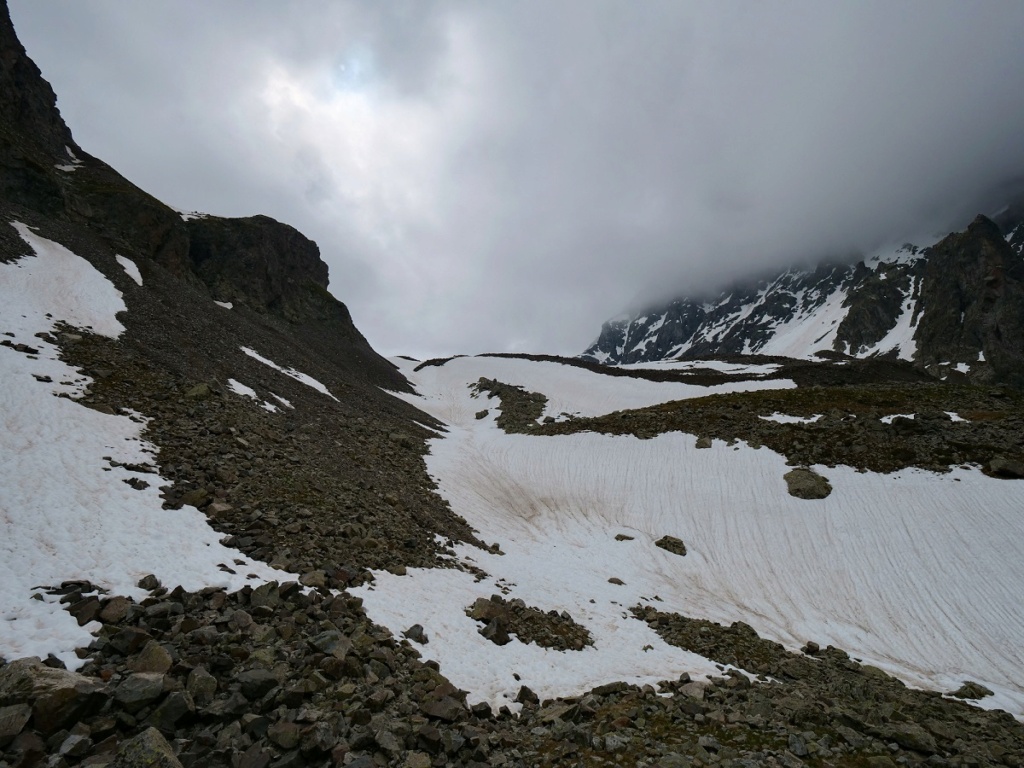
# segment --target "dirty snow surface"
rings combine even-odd
[[[141,577],[152,572],[167,586],[181,585],[190,590],[214,584],[238,589],[252,578],[280,578],[281,574],[218,543],[220,538],[198,509],[163,510],[159,489],[165,482],[155,473],[130,470],[120,465],[153,466],[153,447],[141,439],[141,418],[100,413],[73,402],[91,380],[59,360],[56,347],[34,334],[51,331],[59,320],[113,338],[125,330],[115,315],[126,309],[120,292],[88,262],[58,244],[36,235],[28,226],[12,224],[35,254],[0,266],[0,339],[29,347],[35,354],[0,345],[0,586],[0,658],[55,654],[73,669],[82,664],[72,651],[91,642],[95,624],[79,627],[76,620],[40,588],[82,578],[117,594],[144,597],[136,585]],[[150,484],[138,491],[126,483],[134,478]],[[221,563],[235,570],[234,574],[221,570]]]
[[[817,466],[835,488],[828,499],[809,501],[787,495],[784,458],[764,448],[730,447],[717,440],[711,449],[696,450],[694,436],[671,432],[648,440],[591,433],[562,436],[507,435],[494,424],[496,401],[472,397],[469,387],[483,375],[547,394],[560,409],[592,413],[657,402],[705,394],[698,388],[614,378],[554,364],[490,358],[461,358],[414,373],[408,360],[395,360],[420,393],[403,397],[449,424],[448,433],[432,441],[427,467],[457,514],[463,515],[487,543],[498,542],[502,555],[458,545],[455,555],[487,572],[483,581],[456,569],[410,569],[406,576],[376,572],[374,584],[359,590],[371,618],[399,634],[417,622],[425,627],[430,643],[417,647],[474,700],[509,706],[523,684],[544,698],[577,693],[616,679],[639,683],[717,672],[706,659],[670,646],[628,613],[638,603],[724,623],[739,620],[793,649],[809,641],[838,646],[916,686],[950,692],[970,678],[997,692],[980,703],[1024,716],[1024,614],[1019,607],[1024,588],[1024,516],[1020,515],[1020,483],[987,478],[978,471],[959,469],[943,476],[914,469],[886,475]],[[540,609],[567,611],[591,632],[595,645],[580,651],[554,651],[514,641],[500,648],[482,637],[464,609],[497,592]],[[664,534],[682,538],[690,552],[683,558],[653,546]],[[490,415],[478,420],[474,414],[485,407]],[[615,541],[621,532],[634,540]]]

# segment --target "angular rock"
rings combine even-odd
[[[501,603],[483,598],[478,598],[470,609],[469,614],[474,620],[487,622],[497,618],[505,617],[508,611],[507,607]]]
[[[402,750],[402,745],[399,741],[397,736],[390,730],[386,729],[382,729],[374,732],[374,741],[379,748],[392,757],[397,756]]]
[[[234,507],[222,501],[216,501],[206,507],[206,513],[208,517],[220,517],[235,509]]]
[[[254,589],[250,596],[250,605],[253,609],[261,607],[276,608],[280,603],[280,595],[277,582],[269,582]]]
[[[130,675],[118,685],[114,693],[114,698],[128,713],[133,713],[154,702],[164,694],[164,679],[161,673],[135,673]]]
[[[182,495],[180,500],[183,505],[193,506],[199,508],[209,499],[209,492],[204,488],[198,488],[187,492]]]
[[[655,545],[667,551],[684,557],[687,553],[686,546],[682,540],[674,536],[666,535],[655,542]]]
[[[22,703],[0,708],[0,749],[6,747],[17,735],[21,733],[31,716],[32,712],[31,706],[26,703]]]
[[[894,741],[901,747],[928,755],[932,754],[938,749],[934,737],[918,724],[906,722],[889,723],[880,735],[885,739]]]
[[[242,695],[252,702],[260,699],[279,685],[278,681],[274,674],[267,670],[261,669],[252,669],[239,674],[236,679],[240,683]]]
[[[105,699],[105,689],[100,682],[67,670],[45,666],[36,656],[16,660],[0,668],[0,707],[22,704],[31,705],[34,729],[46,735],[68,726],[99,709]]]
[[[402,764],[403,768],[431,768],[432,760],[428,754],[421,752],[411,752],[407,754],[404,764]]]
[[[150,717],[148,722],[153,726],[164,732],[172,733],[181,721],[195,712],[195,705],[190,695],[183,691],[176,691],[169,694],[156,708]]]
[[[429,641],[428,637],[422,625],[418,624],[414,624],[403,633],[405,637],[414,642],[421,644],[427,644]]]
[[[182,768],[170,745],[161,733],[155,728],[151,727],[129,740],[121,744],[112,762],[109,763],[108,768]]]
[[[133,603],[128,598],[121,596],[115,596],[104,603],[99,613],[98,619],[105,623],[118,623],[124,619]]]
[[[239,760],[238,768],[267,768],[273,756],[271,752],[258,744],[254,744],[243,753]]]
[[[790,495],[802,499],[813,500],[826,498],[832,491],[832,487],[827,479],[808,468],[803,467],[792,470],[784,475]]]
[[[327,574],[322,570],[316,570],[303,573],[298,582],[304,586],[315,588],[322,587],[326,587],[327,583]]]
[[[274,724],[268,729],[267,736],[270,741],[281,749],[286,750],[294,749],[299,743],[301,736],[301,727],[294,723],[281,721]]]
[[[979,699],[993,695],[993,691],[982,685],[976,682],[970,681],[965,681],[963,685],[956,691],[950,694],[953,697],[964,699]]]
[[[1003,457],[996,457],[991,460],[989,466],[990,471],[997,476],[1009,478],[1024,478],[1024,462]]]
[[[333,630],[329,630],[315,636],[308,641],[309,646],[314,650],[343,660],[352,648],[352,642],[349,638],[337,631]]]
[[[519,690],[515,700],[516,702],[526,704],[539,704],[539,697],[534,691],[527,686],[523,685]]]
[[[445,696],[437,700],[433,700],[422,703],[420,707],[421,711],[429,717],[449,722],[453,722],[457,720],[466,713],[465,705],[461,702],[449,696]]]
[[[185,398],[192,400],[201,400],[209,398],[212,394],[212,390],[208,384],[204,382],[196,385],[188,390],[185,394]]]
[[[478,630],[481,635],[497,645],[502,646],[511,642],[511,638],[507,630],[507,622],[499,617],[493,619],[484,627]]]
[[[153,639],[151,635],[145,631],[136,627],[124,627],[117,632],[110,640],[111,644],[117,651],[123,655],[130,655],[138,652],[149,641]]]
[[[204,667],[197,667],[190,672],[186,684],[186,689],[193,699],[197,706],[205,706],[212,702],[217,689],[217,680]]]
[[[74,603],[68,608],[68,612],[72,614],[78,622],[79,626],[83,626],[88,623],[97,619],[100,613],[102,607],[98,597],[94,596],[90,596]]]
[[[93,743],[89,737],[82,734],[71,734],[60,745],[58,752],[62,757],[78,758],[82,758],[91,750]]]
[[[339,738],[333,726],[329,722],[321,721],[314,724],[302,737],[300,744],[301,751],[305,754],[324,754],[330,752],[338,742]]]
[[[128,666],[134,672],[166,674],[173,664],[172,656],[155,640],[150,640],[138,655],[131,659]]]
[[[137,586],[141,589],[149,591],[153,591],[161,586],[159,579],[154,574],[148,574],[138,581]]]

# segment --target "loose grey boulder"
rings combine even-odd
[[[431,718],[451,722],[455,721],[465,712],[466,708],[463,703],[449,696],[444,696],[437,700],[427,701],[421,704],[420,708],[423,713]]]
[[[240,684],[242,693],[245,698],[251,701],[260,699],[279,685],[277,678],[269,670],[253,669],[241,673],[237,676],[237,680]]]
[[[153,591],[161,586],[159,579],[154,574],[148,574],[139,580],[137,586],[141,589],[149,591]]]
[[[327,577],[325,572],[321,570],[315,570],[304,573],[299,580],[301,585],[314,588],[327,586]]]
[[[170,745],[164,737],[156,728],[150,727],[135,737],[121,744],[113,760],[107,768],[182,768]]]
[[[17,735],[21,733],[31,716],[32,712],[31,707],[27,704],[18,704],[0,708],[0,749],[6,747]]]
[[[973,681],[965,681],[961,687],[950,695],[957,698],[974,700],[993,695],[993,691],[982,685]]]
[[[114,693],[114,698],[128,712],[136,712],[160,698],[164,692],[164,686],[163,675],[159,673],[136,673],[127,677],[117,688]]]
[[[171,667],[173,663],[171,655],[156,641],[150,640],[138,655],[129,662],[129,668],[135,672],[141,672],[165,674]]]
[[[655,542],[656,546],[677,555],[684,556],[688,553],[684,542],[677,537],[666,535]]]
[[[414,642],[421,644],[427,644],[429,641],[428,637],[422,625],[418,624],[414,624],[403,633],[405,637]]]
[[[996,457],[991,460],[989,466],[990,471],[997,476],[1017,479],[1024,478],[1024,462],[1014,460],[1003,457]]]
[[[105,688],[97,681],[64,669],[47,667],[38,657],[28,657],[16,660],[0,668],[0,706],[5,708],[15,705],[27,705],[31,707],[34,729],[44,734],[52,733],[69,726],[86,716],[98,710],[105,698]],[[14,716],[23,709],[9,713]]]
[[[204,667],[197,667],[189,673],[186,685],[186,689],[197,705],[204,706],[212,702],[217,689],[217,681]]]
[[[784,475],[790,495],[798,498],[810,500],[822,499],[830,495],[833,488],[826,478],[807,468],[801,467],[792,470]]]

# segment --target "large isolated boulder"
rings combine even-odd
[[[798,498],[811,500],[826,498],[832,491],[832,487],[827,479],[808,468],[803,467],[792,470],[784,475],[790,495]]]
[[[32,709],[32,727],[43,734],[50,734],[69,726],[100,709],[106,697],[106,690],[102,683],[67,670],[45,666],[38,657],[26,657],[12,662],[0,668],[0,708],[27,703]]]
[[[669,535],[665,535],[655,542],[656,546],[674,554],[684,556],[688,553],[685,544],[681,539]]]

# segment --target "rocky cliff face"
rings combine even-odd
[[[44,216],[138,263],[149,263],[216,300],[229,302],[281,331],[289,329],[300,331],[305,343],[321,347],[320,354],[352,371],[395,389],[407,386],[391,365],[376,354],[352,322],[347,307],[328,292],[328,269],[314,243],[293,228],[263,215],[237,219],[203,217],[184,220],[182,216],[79,147],[56,107],[56,96],[18,40],[5,3],[0,3],[0,200],[14,217]]]
[[[321,259],[317,245],[293,228],[265,216],[231,219],[206,216],[189,219],[186,224],[189,243],[188,256],[191,270],[209,290],[216,300],[246,306],[259,313],[274,313],[292,322],[331,319],[334,314],[348,318],[344,307],[327,293],[328,267]]]
[[[605,323],[597,340],[581,355],[585,359],[614,365],[728,354],[755,354],[810,358],[819,353],[860,357],[889,356],[912,361],[938,376],[967,375],[978,380],[1022,381],[1024,350],[1020,344],[1024,303],[1021,281],[1024,265],[1024,206],[1010,206],[1000,215],[998,224],[980,215],[963,233],[954,233],[924,250],[909,244],[855,264],[822,265],[812,270],[791,269],[767,279],[737,284],[711,298],[680,297],[632,316],[621,316]]]
[[[921,315],[916,334],[919,349],[918,362],[926,366],[940,364],[944,361],[984,361],[994,378],[1024,385],[1024,259],[1010,245],[995,223],[979,215],[964,232],[950,235],[928,250],[919,302]]]

